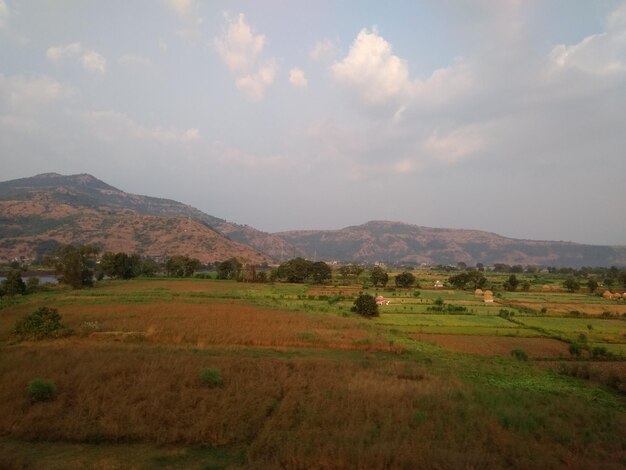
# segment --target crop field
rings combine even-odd
[[[514,304],[557,305],[562,293],[504,293],[489,305],[471,292],[456,290],[369,288],[366,292],[383,295],[390,303],[381,306],[380,316],[369,320],[349,311],[361,288],[353,285],[254,284],[198,279],[145,279],[128,281],[105,281],[90,289],[70,290],[60,286],[0,303],[0,468],[271,468],[581,468],[623,468],[626,463],[626,399],[620,388],[626,391],[626,322],[622,316],[600,317],[585,313],[599,298],[580,295],[579,316],[530,313]],[[21,339],[12,333],[15,324],[41,306],[56,308],[72,334],[39,340]],[[52,398],[35,401],[26,389],[35,378],[53,382],[56,390]],[[466,309],[450,313],[431,311],[436,304]],[[575,341],[586,347],[575,357],[568,349]],[[605,347],[605,355],[591,360],[592,347]],[[208,383],[201,372],[210,370],[219,377]],[[512,350],[524,351],[527,361],[512,357]]]

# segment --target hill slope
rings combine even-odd
[[[281,238],[246,225],[235,224],[220,218],[209,215],[191,206],[173,200],[133,194],[122,191],[88,174],[70,175],[62,175],[55,173],[47,173],[32,177],[13,180],[0,183],[0,200],[28,200],[38,193],[49,193],[55,201],[77,206],[93,208],[103,207],[134,210],[140,214],[171,217],[191,217],[208,225],[218,232],[236,242],[247,245],[273,259],[282,259],[288,254],[294,253],[294,248]]]
[[[485,264],[502,263],[527,265],[578,266],[605,266],[626,264],[626,247],[595,246],[564,242],[515,240],[484,231],[428,228],[396,222],[372,221],[365,224],[336,230],[318,231],[291,231],[276,234],[309,256],[321,259],[360,262],[370,262],[452,264],[462,261],[471,266],[479,262]]]
[[[34,177],[0,183],[0,258],[9,259],[19,256],[33,257],[48,252],[60,243],[98,243],[107,251],[134,251],[144,255],[159,257],[181,254],[196,257],[204,262],[220,261],[232,256],[258,263],[272,261],[269,257],[246,245],[229,239],[211,227],[207,222],[211,217],[191,207],[174,201],[125,193],[89,175],[64,176],[55,174],[45,174]]]

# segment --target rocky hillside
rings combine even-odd
[[[175,201],[125,193],[89,175],[64,176],[56,174],[44,174],[34,177],[0,183],[0,259],[10,259],[17,256],[33,257],[51,251],[57,244],[70,243],[99,243],[104,250],[132,252],[158,257],[180,254],[196,257],[204,262],[220,261],[232,256],[258,263],[271,261],[270,257],[244,244],[231,240],[210,226],[208,220],[219,222],[232,231],[227,222],[207,215],[198,210]]]
[[[293,231],[276,234],[309,256],[321,259],[360,262],[371,262],[446,264],[455,264],[462,261],[472,266],[479,262],[486,265],[497,263],[552,266],[597,266],[626,265],[626,247],[595,246],[563,242],[520,240],[503,237],[493,233],[472,230],[438,229],[385,221],[372,221],[362,225],[327,231]]]
[[[13,180],[0,183],[0,200],[28,200],[36,193],[51,193],[55,201],[92,208],[104,207],[126,209],[131,209],[141,214],[171,217],[191,217],[206,224],[232,240],[249,246],[275,260],[283,259],[288,254],[294,253],[295,249],[284,240],[272,234],[261,231],[247,225],[234,224],[223,219],[209,215],[191,206],[172,200],[133,194],[122,191],[88,174],[72,175],[62,175],[55,173],[47,173],[32,177]]]

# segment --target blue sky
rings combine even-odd
[[[89,173],[125,191],[180,200],[218,217],[270,231],[315,228],[338,228],[375,219],[396,220],[425,226],[482,229],[517,238],[566,240],[603,244],[626,244],[625,188],[626,155],[626,2],[622,1],[307,1],[202,1],[188,0],[133,1],[0,0],[0,180],[8,180],[44,172]]]

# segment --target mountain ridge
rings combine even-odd
[[[590,245],[571,242],[516,239],[481,230],[434,228],[390,221],[373,220],[360,225],[349,226],[341,229],[316,231],[312,230],[280,232],[276,234],[308,255],[353,262],[385,262],[419,264],[455,264],[462,261],[469,265],[478,263],[489,264],[499,263],[528,265],[579,266],[626,265],[626,247],[614,246]]]
[[[626,247],[579,244],[572,242],[517,239],[475,229],[434,228],[393,221],[377,220],[333,230],[301,230],[267,233],[250,226],[232,223],[175,200],[146,196],[124,192],[89,174],[63,175],[56,173],[44,173],[31,177],[0,182],[0,257],[25,252],[40,254],[56,243],[96,241],[108,249],[119,251],[136,251],[153,256],[168,254],[195,254],[204,262],[219,261],[234,255],[255,262],[278,262],[298,256],[318,259],[365,263],[383,262],[395,264],[455,264],[462,261],[469,265],[477,263],[490,264],[499,263],[546,266],[595,266],[626,265]]]

